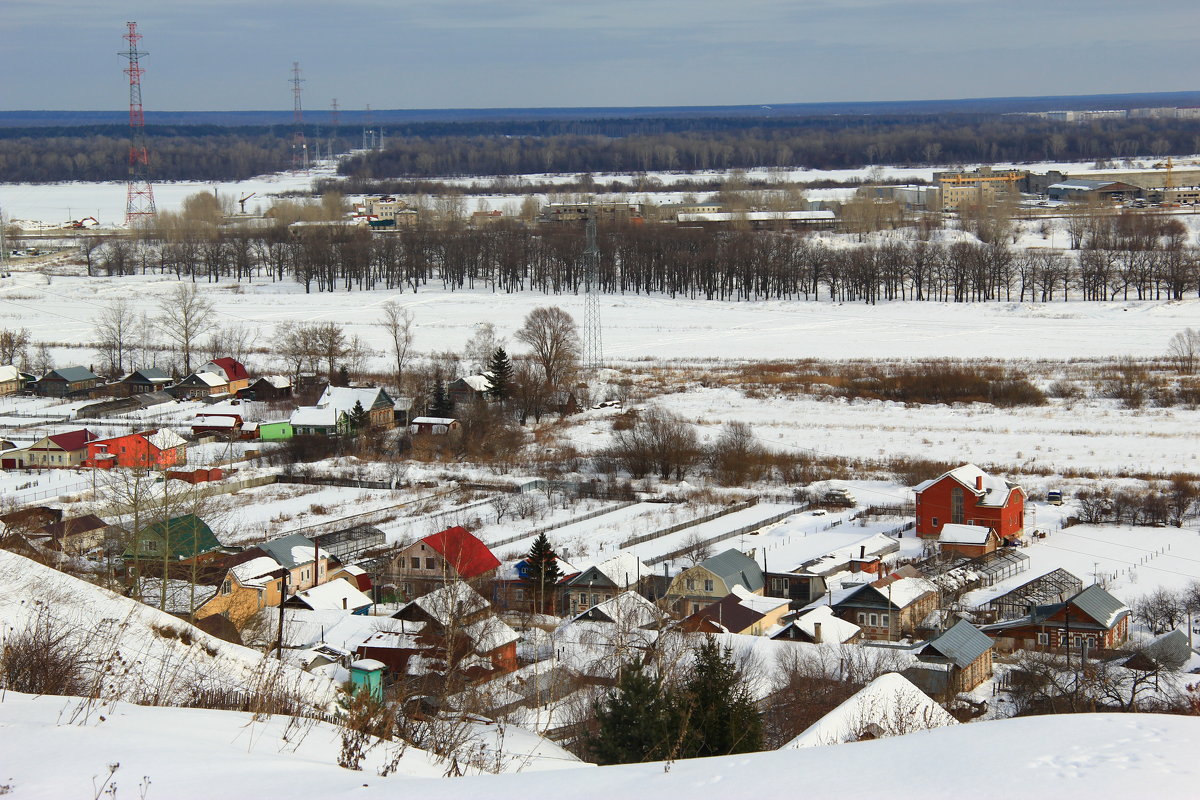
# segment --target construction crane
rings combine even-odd
[[[257,194],[252,192],[253,193],[248,194],[241,198],[237,201],[240,207],[240,213],[245,215],[245,203]]]

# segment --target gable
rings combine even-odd
[[[467,579],[479,576],[500,566],[500,562],[482,541],[461,526],[455,526],[420,540],[443,556],[449,565],[454,568],[459,576]]]

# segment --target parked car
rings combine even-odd
[[[1051,490],[1046,492],[1046,502],[1053,505],[1060,506],[1063,504],[1063,493],[1059,490]]]
[[[837,488],[826,491],[823,497],[823,502],[829,505],[849,507],[857,505],[857,501],[854,495],[844,488]]]

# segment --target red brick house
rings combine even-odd
[[[1066,646],[1111,649],[1126,641],[1131,612],[1128,606],[1098,585],[1091,585],[1061,603],[1034,606],[1029,614],[1021,618],[984,626],[981,630],[1006,649],[1056,648]]]
[[[1011,540],[1021,537],[1023,530],[1025,493],[1015,484],[984,472],[973,464],[966,464],[916,487],[916,534],[923,538],[938,538],[946,524],[983,526],[992,529],[1001,540]]]
[[[164,469],[186,463],[186,441],[172,430],[160,429],[104,439],[93,440],[87,444],[87,455],[84,466],[108,469],[116,467],[152,469]]]

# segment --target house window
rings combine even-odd
[[[932,517],[932,526],[936,528],[938,525],[938,519],[936,516]]]
[[[964,494],[961,487],[953,487],[951,494],[951,502],[952,524],[963,524],[964,514]]]
[[[410,557],[410,567],[413,569],[420,569],[421,562],[419,557]]]
[[[695,590],[695,580],[690,578],[685,581],[687,590]]]
[[[1049,634],[1044,632],[1039,632],[1037,635],[1037,644],[1045,646],[1049,644]]]
[[[425,560],[425,568],[432,571],[436,569],[436,560],[428,556]]]
[[[412,591],[412,587],[411,583],[402,583],[402,590],[405,595],[411,595]]]
[[[710,592],[714,591],[714,581],[710,579],[704,579],[704,589],[706,592]]]
[[[788,580],[785,578],[771,578],[772,592],[779,596],[787,596],[789,589]]]
[[[515,593],[515,599],[519,601],[524,600],[524,588],[516,588]]]
[[[230,594],[232,589],[230,580],[227,579],[222,582],[220,593],[223,595],[227,595]]]
[[[885,627],[889,626],[889,614],[882,614],[880,618],[881,622],[880,624]]]
[[[144,551],[153,553],[158,551],[158,544],[157,540],[152,539],[148,539],[142,541],[142,548]]]
[[[878,615],[873,613],[869,617],[869,625],[872,627],[878,627]]]
[[[859,625],[865,625],[867,616],[864,612],[857,612],[856,618]]]

